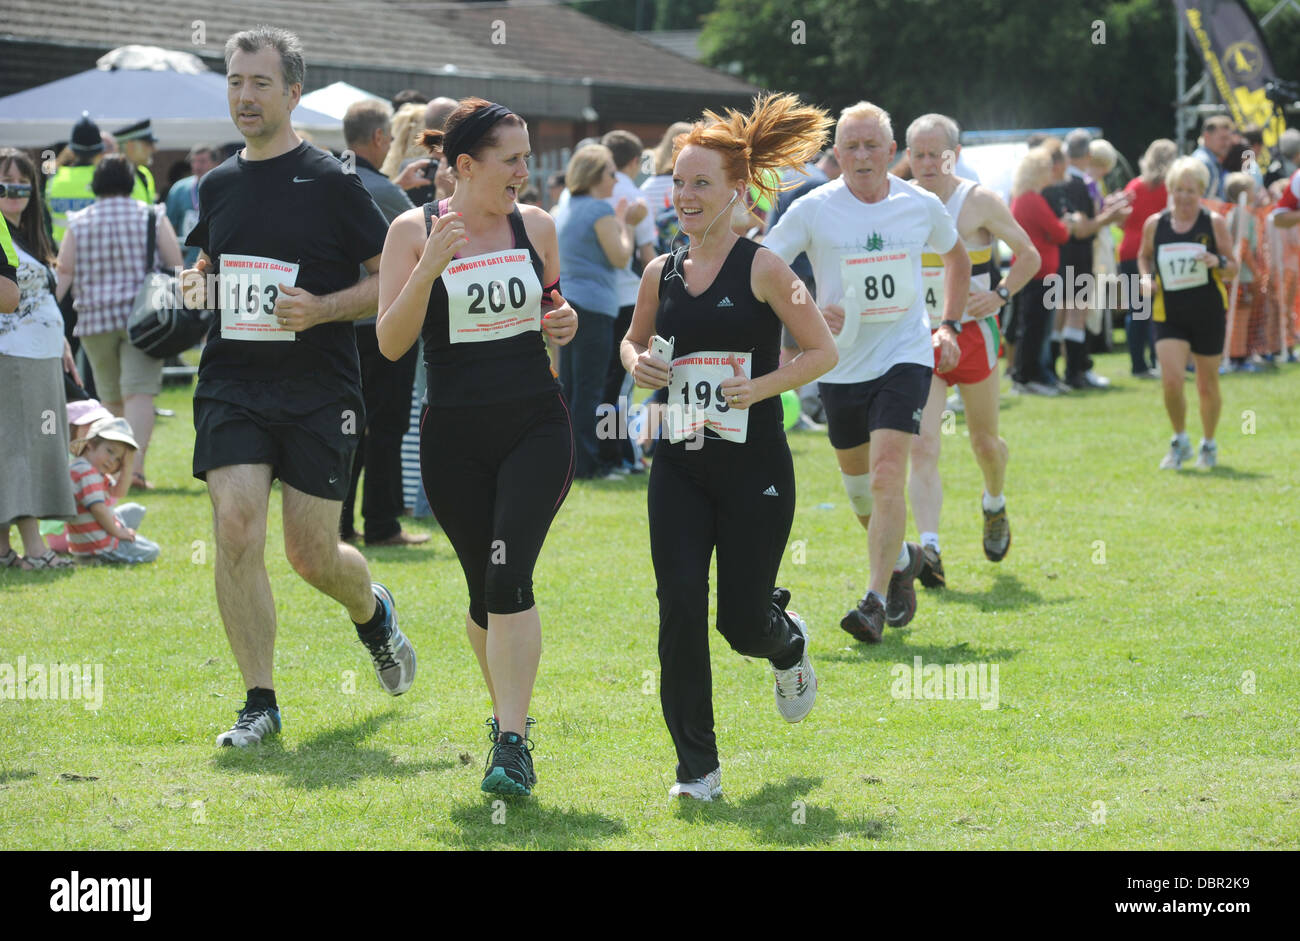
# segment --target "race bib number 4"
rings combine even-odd
[[[448,294],[449,343],[496,341],[541,328],[542,289],[527,251],[513,249],[464,259],[454,259],[443,272],[442,278]]]
[[[1162,290],[1168,292],[1188,289],[1202,286],[1208,283],[1209,275],[1208,267],[1198,257],[1207,250],[1202,244],[1193,242],[1161,244],[1157,251],[1157,262]]]
[[[922,267],[922,286],[925,306],[929,317],[932,329],[936,328],[942,323],[943,317],[944,293],[944,267]]]
[[[912,251],[887,251],[856,254],[844,257],[841,264],[841,275],[844,288],[846,313],[856,308],[865,324],[897,321],[910,310],[915,299],[915,263]]]
[[[708,428],[725,440],[743,444],[746,440],[749,410],[731,409],[721,388],[722,382],[735,375],[730,359],[733,355],[746,377],[751,377],[752,363],[750,354],[710,351],[682,355],[672,361],[666,417],[669,441],[677,443]]]
[[[281,284],[295,286],[299,271],[299,265],[259,256],[222,254],[220,258],[221,332],[222,339],[258,341],[293,341],[297,337],[293,331],[281,329],[274,314],[275,303],[279,296]]]

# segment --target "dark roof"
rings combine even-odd
[[[342,78],[382,95],[412,86],[455,97],[473,93],[509,98],[518,111],[558,117],[578,116],[583,106],[635,100],[641,119],[656,120],[658,111],[679,116],[685,106],[735,104],[758,92],[756,87],[661,48],[633,33],[609,26],[569,8],[549,2],[437,3],[402,0],[187,0],[150,3],[121,0],[81,0],[67,5],[43,0],[8,0],[0,27],[0,43],[17,47],[51,44],[87,52],[144,43],[193,52],[219,69],[226,37],[254,24],[271,23],[293,30],[303,42],[307,61],[307,91]],[[194,44],[195,20],[203,23],[205,45]]]

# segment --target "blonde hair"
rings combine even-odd
[[[656,147],[651,151],[653,159],[653,175],[666,175],[672,172],[675,149],[675,142],[678,136],[688,133],[692,126],[690,122],[681,121],[671,124]]]
[[[1153,186],[1162,181],[1170,166],[1178,154],[1177,144],[1169,139],[1156,139],[1148,147],[1143,156],[1139,161],[1139,167],[1142,179],[1148,186]]]
[[[388,152],[379,171],[391,180],[400,174],[404,160],[427,157],[428,153],[421,143],[420,138],[425,129],[424,124],[425,105],[412,102],[402,105],[393,117],[391,131],[393,138]]]
[[[1118,155],[1116,149],[1108,141],[1099,138],[1089,142],[1089,158],[1095,163],[1102,165],[1105,169],[1100,172],[1102,176],[1111,173],[1118,161]]]
[[[1027,192],[1036,192],[1049,182],[1051,177],[1052,159],[1050,151],[1042,146],[1030,148],[1017,167],[1013,178],[1012,193],[1013,198]]]
[[[1228,202],[1237,202],[1239,195],[1244,192],[1249,196],[1253,194],[1256,184],[1254,179],[1250,174],[1242,172],[1234,172],[1227,175],[1224,180],[1225,195]]]
[[[863,100],[847,107],[842,110],[835,128],[835,141],[839,140],[839,129],[846,120],[865,118],[876,120],[891,141],[895,140],[891,120],[887,111],[872,103]]]
[[[694,123],[687,133],[675,138],[673,150],[673,163],[686,145],[693,145],[717,151],[721,156],[725,175],[730,181],[743,182],[774,201],[777,193],[798,185],[796,180],[782,186],[779,171],[789,167],[800,167],[819,155],[833,121],[827,112],[820,108],[800,104],[796,95],[767,93],[755,97],[750,114],[744,114],[729,108],[724,119],[713,111],[704,111],[703,121]]]
[[[572,196],[585,195],[599,182],[613,162],[612,153],[608,147],[600,144],[592,144],[581,148],[572,155],[565,172],[565,185]]]
[[[1166,172],[1164,180],[1167,190],[1172,191],[1179,180],[1186,176],[1192,177],[1199,185],[1203,196],[1209,186],[1210,180],[1209,169],[1197,158],[1190,156],[1182,156],[1175,160]]]

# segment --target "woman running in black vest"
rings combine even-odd
[[[492,749],[482,786],[483,791],[508,795],[529,795],[536,782],[527,734],[527,713],[540,657],[541,627],[532,589],[532,572],[551,522],[567,494],[573,475],[573,436],[568,412],[550,368],[541,330],[560,346],[570,341],[577,327],[577,315],[558,293],[559,255],[554,222],[543,209],[517,204],[528,179],[529,136],[523,120],[501,106],[470,97],[449,116],[442,131],[426,131],[422,140],[432,151],[440,147],[457,174],[453,196],[401,215],[391,225],[381,261],[377,337],[384,356],[396,360],[423,334],[428,382],[428,407],[421,424],[421,470],[430,505],[459,558],[470,590],[466,629],[493,702]]]
[[[641,388],[668,388],[668,438],[658,446],[648,486],[651,551],[658,586],[662,708],[679,757],[671,795],[707,800],[721,795],[720,768],[714,736],[708,639],[708,585],[710,557],[717,548],[717,628],[740,654],[772,661],[777,708],[789,722],[799,722],[811,709],[817,692],[804,621],[786,608],[790,592],[774,586],[795,510],[793,462],[784,436],[780,393],[811,382],[836,364],[835,344],[821,313],[785,262],[751,240],[734,235],[729,220],[752,184],[772,195],[773,170],[802,166],[819,152],[832,121],[822,110],[800,105],[793,95],[759,97],[750,115],[728,111],[726,119],[709,112],[675,143],[673,201],[690,246],[653,260],[644,273],[633,319],[621,349],[622,361]],[[778,369],[782,324],[797,340],[802,353]],[[673,341],[672,364],[650,352],[652,335]],[[693,427],[699,434],[682,438]]]

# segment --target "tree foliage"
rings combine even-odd
[[[914,116],[935,111],[949,114],[969,129],[1099,126],[1121,151],[1134,160],[1152,139],[1174,135],[1176,18],[1171,0],[1079,0],[1060,4],[1037,0],[809,0],[721,0],[707,20],[701,45],[710,64],[726,67],[738,62],[742,75],[761,87],[789,90],[835,110],[865,98],[889,110],[899,137]],[[1281,76],[1292,77],[1300,60],[1300,13],[1287,10],[1264,30]],[[1189,43],[1189,85],[1201,75],[1197,50]],[[1250,0],[1257,15],[1268,11],[1272,0]]]

